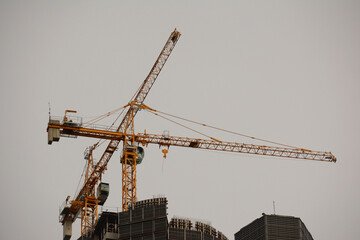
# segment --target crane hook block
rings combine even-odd
[[[162,149],[162,153],[164,154],[163,157],[166,158],[166,154],[167,156],[168,150],[166,149]]]

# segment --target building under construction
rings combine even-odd
[[[313,240],[313,239],[310,233],[307,229],[305,225],[300,218],[289,216],[269,215],[263,214],[262,217],[255,220],[243,228],[235,234],[235,240]]]
[[[77,240],[156,240],[166,240],[170,239],[175,240],[228,240],[223,234],[208,224],[198,221],[193,222],[189,219],[179,218],[172,218],[169,224],[167,214],[167,199],[164,197],[139,201],[131,205],[127,211],[119,212],[110,212],[106,211],[101,214],[93,231],[89,231]]]
[[[137,203],[131,205],[127,211],[119,212],[103,211],[94,229],[89,231],[77,240],[176,240],[229,240],[222,232],[218,231],[208,223],[182,218],[172,218],[168,223],[167,212],[167,199],[162,197],[135,202]],[[262,214],[264,215],[239,230],[235,235],[235,240],[313,240],[312,236],[300,218],[291,216],[270,215]]]

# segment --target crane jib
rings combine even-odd
[[[172,146],[187,147],[211,150],[244,153],[278,157],[293,158],[323,161],[336,162],[336,157],[329,152],[316,151],[312,151],[304,149],[281,147],[275,147],[260,145],[231,142],[221,142],[213,140],[208,140],[184,137],[168,136],[152,134],[145,134],[139,133],[134,135],[135,141],[143,145],[152,144],[156,144],[160,146]],[[72,127],[61,125],[55,125],[53,124],[48,127],[61,129],[61,133],[65,133],[68,135],[80,136],[103,139],[116,140],[120,141],[124,139],[124,133],[120,132],[100,130],[93,125],[93,128]]]

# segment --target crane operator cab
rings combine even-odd
[[[139,146],[134,147],[132,146],[128,146],[124,149],[123,153],[125,154],[121,157],[121,163],[124,163],[124,155],[126,154],[131,163],[132,162],[134,162],[135,157],[136,159],[136,164],[141,164],[145,153],[143,148]]]
[[[99,201],[98,205],[104,205],[104,204],[108,197],[109,193],[109,183],[107,183],[101,182],[98,187],[97,189],[97,193],[96,197]]]
[[[137,159],[136,160],[137,164],[140,164],[142,161],[144,157],[144,155],[145,153],[143,148],[139,146],[136,148],[137,155]]]

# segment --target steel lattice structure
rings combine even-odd
[[[50,117],[47,130],[49,135],[49,145],[54,141],[58,141],[60,136],[71,137],[75,137],[79,136],[110,140],[104,152],[96,165],[92,168],[92,147],[91,150],[85,181],[83,187],[60,215],[60,221],[63,225],[70,224],[76,219],[80,212],[82,217],[81,232],[84,235],[93,228],[97,217],[97,213],[98,201],[95,197],[95,187],[99,182],[106,168],[109,161],[121,142],[123,146],[121,161],[122,165],[122,208],[125,212],[128,208],[129,204],[136,202],[136,176],[137,156],[136,147],[140,144],[146,146],[149,144],[156,144],[162,147],[168,148],[173,146],[241,153],[261,155],[277,157],[313,160],[329,162],[336,162],[336,157],[330,152],[313,151],[305,149],[286,147],[276,147],[242,143],[220,141],[213,138],[209,140],[194,138],[170,136],[142,133],[135,134],[134,127],[134,119],[138,111],[142,108],[148,108],[143,103],[175,46],[181,34],[175,29],[171,34],[151,70],[134,96],[126,106],[128,109],[118,128],[105,127],[101,127],[97,125],[86,125],[79,121],[72,121],[71,117],[66,116],[67,112],[75,112],[67,109],[63,118]],[[166,156],[167,150],[163,149],[164,156]]]
[[[132,136],[134,131],[133,120],[136,115],[138,108],[131,107],[126,114],[116,131],[124,133],[123,144],[123,156],[121,161],[122,163],[123,202],[122,207],[124,211],[128,209],[128,203],[136,202],[136,161],[131,160],[133,157],[131,152],[127,151],[127,146],[134,146],[135,142]],[[69,210],[65,214],[60,220],[63,224],[66,222],[73,222],[76,218],[80,210],[84,208],[89,189],[94,189],[106,167],[110,159],[120,143],[120,139],[111,139],[111,140],[99,161],[85,182],[82,188],[74,199],[70,204]],[[141,105],[145,99],[174,48],[181,34],[175,29],[171,34],[163,48],[154,65],[133,99],[130,100],[130,105],[138,104]],[[84,219],[82,229],[86,229],[87,223]]]
[[[242,153],[251,154],[279,157],[312,160],[331,162],[336,162],[336,157],[331,152],[315,151],[299,148],[279,147],[251,144],[232,142],[228,142],[212,140],[207,140],[196,138],[181,137],[142,133],[133,134],[134,141],[145,146],[149,144],[155,144],[168,147],[172,146],[196,148],[201,149],[221,151]],[[97,128],[75,127],[64,126],[63,124],[49,124],[48,127],[51,128],[60,129],[60,133],[66,136],[70,135],[73,136],[79,136],[104,139],[112,140],[116,139],[121,142],[125,137],[124,133],[120,132],[101,130]]]

